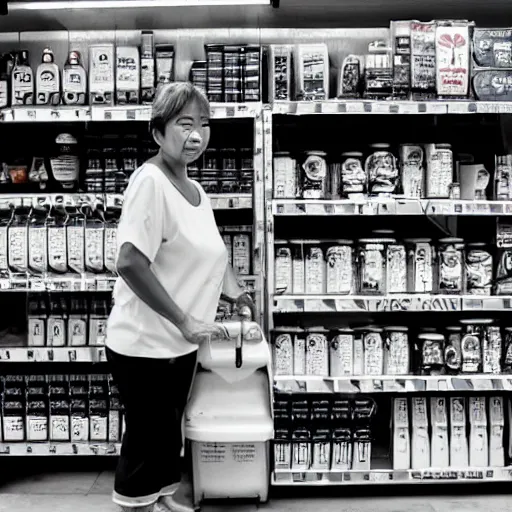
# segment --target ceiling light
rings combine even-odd
[[[87,9],[110,8],[133,8],[168,7],[222,6],[237,6],[260,5],[271,5],[271,0],[61,0],[63,1],[56,0],[52,1],[22,1],[8,2],[8,8],[9,12],[24,10],[46,10],[69,9]]]

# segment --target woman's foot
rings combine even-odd
[[[181,481],[179,486],[175,493],[171,496],[165,496],[160,499],[159,503],[165,505],[166,508],[172,512],[193,512],[198,509],[194,508],[192,485],[187,479]]]

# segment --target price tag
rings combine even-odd
[[[29,284],[30,284],[30,289],[34,291],[45,291],[46,289],[46,287],[44,281],[37,279],[32,279]]]
[[[0,289],[3,290],[7,290],[11,288],[11,284],[9,279],[0,279]]]
[[[399,113],[404,114],[418,114],[419,112],[418,104],[414,102],[403,102],[399,104]]]
[[[97,353],[98,361],[101,362],[105,362],[107,361],[105,349],[103,348],[99,348],[97,349]]]
[[[367,113],[371,113],[373,112],[374,104],[370,103],[365,103],[363,104],[364,112]]]
[[[382,101],[377,101],[372,104],[373,103],[366,103],[364,104],[365,110],[365,112],[379,114],[386,114],[390,113],[390,104],[386,102]]]
[[[76,350],[69,350],[68,353],[69,361],[72,362],[76,362],[77,360],[77,354]]]
[[[425,106],[425,112],[431,114],[440,114],[438,115],[446,114],[448,111],[448,105],[444,103],[435,101],[434,101],[429,102],[424,104],[420,104]]]
[[[234,107],[226,107],[225,111],[225,115],[227,118],[234,117],[235,117],[236,112]]]
[[[373,472],[369,474],[369,481],[378,483],[379,482],[387,482],[391,480],[392,475],[391,473],[381,472]]]
[[[297,114],[312,114],[316,112],[316,105],[314,102],[306,101],[301,101],[303,102],[298,102],[297,107]]]
[[[9,361],[10,359],[10,351],[5,349],[1,349],[3,350],[0,350],[0,361]]]
[[[479,299],[467,299],[464,304],[465,308],[463,309],[468,310],[482,310],[483,308],[483,300]]]
[[[339,108],[342,104],[338,103],[334,101],[327,101],[322,104],[323,113],[328,114],[335,114],[339,112],[340,112]]]
[[[473,113],[472,112],[469,108],[470,104],[471,103],[454,101],[447,104],[448,108],[448,113],[461,114]]]
[[[346,112],[349,113],[361,113],[365,112],[365,109],[362,102],[356,101],[351,101],[346,103]]]
[[[137,118],[136,110],[132,109],[128,109],[126,112],[126,118],[128,121],[132,120],[136,120]]]
[[[108,280],[104,279],[98,279],[96,282],[96,289],[99,291],[109,291],[110,289],[109,283]]]

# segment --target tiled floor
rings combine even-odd
[[[203,506],[203,512],[252,512],[259,508],[273,512],[478,512],[512,512],[512,496],[507,495],[510,489],[499,487],[474,487],[461,486],[449,488],[431,487],[399,488],[395,487],[381,488],[371,492],[369,488],[312,489],[298,489],[274,490],[271,501],[265,505],[230,503],[211,503]],[[81,467],[76,464],[65,463],[66,468],[49,466],[48,461],[29,459],[21,460],[3,459],[0,465],[0,512],[115,512],[119,510],[109,501],[113,482],[112,467],[102,468],[85,463]],[[468,492],[479,492],[479,494],[468,496]],[[2,464],[9,460],[9,466]]]

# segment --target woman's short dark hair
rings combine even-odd
[[[210,117],[210,105],[208,100],[204,93],[190,82],[177,82],[169,84],[162,84],[158,86],[152,108],[152,112],[150,126],[151,130],[156,130],[164,134],[167,123],[179,115],[182,110],[193,101],[197,101],[205,116]]]

